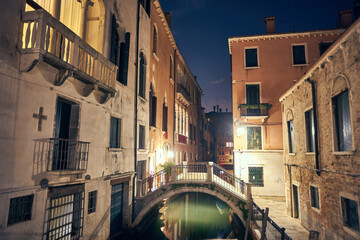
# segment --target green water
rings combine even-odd
[[[144,232],[137,236],[138,239],[154,239],[159,240],[163,239],[178,240],[187,240],[208,239],[221,238],[225,239],[231,232],[231,228],[229,220],[229,206],[216,198],[202,193],[187,193],[165,202],[164,206],[160,209],[158,214],[152,221],[149,227]]]

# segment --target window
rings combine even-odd
[[[173,59],[171,55],[170,58],[170,78],[173,79],[174,77],[174,72]]]
[[[139,77],[139,96],[143,98],[145,98],[146,80],[146,63],[144,54],[141,51],[140,56],[140,60]]]
[[[257,48],[248,48],[250,49],[245,49],[245,67],[258,67],[258,61]]]
[[[167,132],[168,118],[168,106],[167,108],[165,101],[163,104],[163,116],[162,131],[163,131]]]
[[[109,148],[120,148],[121,136],[121,119],[115,118],[116,117],[111,117],[110,130],[110,139]]]
[[[288,132],[289,151],[289,153],[294,153],[295,149],[294,136],[294,131],[293,120],[291,120],[287,122]]]
[[[226,147],[233,147],[233,142],[226,142]]]
[[[49,214],[48,226],[47,239],[78,239],[82,236],[83,224],[83,210],[84,192],[80,192],[69,194],[64,195],[62,190],[56,192],[50,200],[50,206],[48,210]]]
[[[9,213],[8,218],[8,226],[11,225],[22,222],[26,221],[31,220],[32,211],[32,207],[34,195],[33,194],[25,196],[13,198],[10,199]]]
[[[292,47],[293,61],[293,65],[297,65],[306,64],[305,46],[306,45],[293,45]]]
[[[348,89],[332,98],[333,110],[334,117],[335,135],[334,140],[335,138],[335,151],[352,151],[352,133],[350,117],[349,100]]]
[[[193,136],[192,132],[193,134],[192,130],[193,128],[191,123],[189,127],[190,131],[189,138],[191,142],[193,140]]]
[[[261,127],[247,127],[247,149],[252,150],[261,150],[262,148],[262,138]]]
[[[343,221],[343,225],[350,228],[357,230],[360,230],[359,224],[358,205],[356,201],[343,197],[341,197],[341,204]]]
[[[259,88],[260,90],[259,84],[247,84],[246,87],[246,104],[249,105],[259,105],[260,103],[260,93]],[[246,112],[248,116],[259,116],[260,114],[260,106],[258,107],[253,107],[246,109],[248,111]]]
[[[196,126],[194,126],[193,139],[195,143],[196,141]]]
[[[125,35],[125,42],[122,42],[120,45],[120,64],[118,69],[118,73],[117,80],[126,86],[127,85],[128,69],[129,56],[130,40],[130,34],[128,31]]]
[[[314,116],[313,109],[309,110],[310,111],[305,112],[305,118],[306,132],[307,152],[314,152],[315,146],[315,133],[314,120]]]
[[[139,149],[145,149],[145,126],[141,125],[139,125]]]
[[[153,52],[156,56],[157,55],[158,47],[158,35],[157,30],[155,26],[153,26]]]
[[[311,186],[310,187],[310,191],[311,207],[317,208],[318,209],[320,208],[319,195],[319,191],[317,187]]]
[[[150,126],[155,127],[156,127],[156,120],[157,102],[157,96],[156,98],[155,94],[153,90],[153,87],[151,86],[150,96],[149,99],[150,99],[149,104],[149,108]]]
[[[88,214],[95,212],[96,210],[97,193],[97,191],[91,191],[93,192],[89,192],[88,197]]]
[[[117,30],[117,25],[115,15],[112,15],[111,34],[110,54],[110,61],[117,66],[119,65],[120,48],[119,44],[120,40],[119,34]]]
[[[319,45],[320,55],[322,55],[332,44],[332,42],[321,42]]]
[[[139,179],[140,180],[145,178],[146,174],[146,161],[138,161],[137,164],[137,179]]]
[[[249,183],[253,184],[253,186],[263,187],[264,186],[263,177],[263,167],[249,167]]]

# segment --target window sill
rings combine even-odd
[[[138,152],[146,152],[147,150],[146,149],[142,149],[138,148]]]
[[[319,214],[321,214],[321,212],[320,208],[312,207],[311,205],[311,209],[315,212]]]
[[[252,67],[244,67],[245,70],[258,69],[261,67],[259,66],[256,66]]]
[[[308,156],[314,156],[316,154],[313,152],[305,152],[305,155]]]
[[[309,66],[309,64],[307,63],[305,64],[292,64],[292,67],[300,67]]]
[[[289,153],[286,155],[291,156],[296,156],[296,153]]]
[[[354,229],[350,228],[346,226],[343,226],[344,231],[351,235],[352,236],[356,239],[360,238],[360,232]]]
[[[150,131],[153,130],[156,132],[157,130],[156,126],[149,126]]]
[[[344,152],[339,151],[335,151],[331,153],[332,155],[343,156],[347,156],[354,155],[355,153],[355,151],[342,151]]]
[[[108,150],[108,152],[122,152],[124,149],[120,147],[121,148],[107,148]]]
[[[153,56],[156,61],[159,62],[159,59],[156,53],[154,52],[153,51]]]
[[[141,102],[146,103],[147,101],[145,98],[139,95],[138,94],[138,98],[139,98]]]

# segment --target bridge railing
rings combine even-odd
[[[188,182],[190,183],[195,182],[200,182],[215,183],[230,192],[240,197],[245,200],[250,199],[251,191],[251,184],[246,183],[235,176],[229,173],[224,169],[217,165],[210,162],[206,163],[200,163],[185,165],[175,165],[164,169],[158,172],[139,182],[137,187],[139,191],[138,192],[138,196],[140,197],[154,191],[164,185],[168,183],[181,182]]]

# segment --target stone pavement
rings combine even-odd
[[[286,205],[284,197],[269,197],[253,196],[254,201],[260,208],[265,209],[267,206],[269,209],[269,216],[281,227],[286,228],[285,232],[294,240],[308,240],[309,232],[300,224],[299,220],[291,217],[286,214]]]

